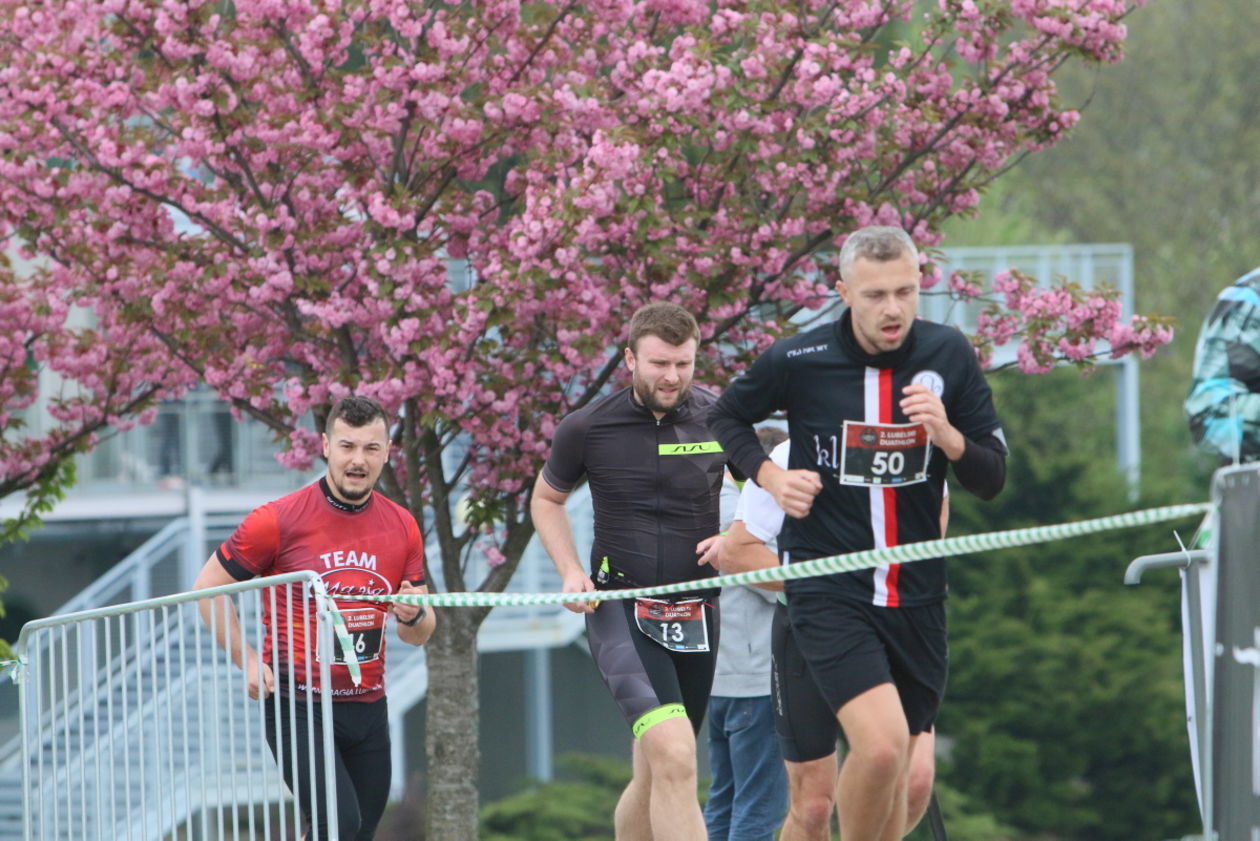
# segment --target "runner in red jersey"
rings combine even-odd
[[[397,617],[398,638],[412,645],[426,642],[436,626],[433,612],[418,606],[361,601],[355,597],[426,592],[423,545],[415,518],[408,510],[372,491],[389,456],[388,420],[382,406],[365,398],[344,398],[331,411],[323,440],[327,474],[319,482],[254,510],[207,561],[194,586],[198,590],[262,576],[309,570],[319,574],[346,622],[362,681],[352,682],[345,652],[337,648],[330,666],[339,838],[371,841],[388,797],[391,755],[384,681],[385,617],[392,612]],[[251,646],[241,653],[239,621],[225,598],[212,601],[219,644],[246,670],[250,698],[268,697],[273,691],[305,697],[308,686],[318,694],[321,688],[313,641],[306,638],[306,629],[314,626],[313,604],[303,608],[300,584],[262,600],[267,631],[261,659]],[[322,733],[319,704],[264,704],[267,717],[266,738],[314,831],[308,838],[328,838],[326,792],[323,790]],[[308,727],[314,735],[315,787],[309,774]],[[202,603],[202,615],[210,622],[213,608],[211,599]]]
[[[345,658],[339,650],[332,666],[332,694],[339,700],[372,701],[384,696],[385,619],[391,609],[384,603],[354,600],[355,595],[391,595],[403,581],[424,582],[423,555],[418,526],[409,512],[378,494],[355,506],[338,498],[326,479],[255,510],[216,552],[217,560],[234,580],[246,580],[256,576],[310,570],[319,574],[341,613],[357,652],[363,679],[358,687],[352,683]],[[305,620],[276,624],[276,652],[271,651],[272,635],[267,635],[262,658],[276,671],[285,671],[288,652],[292,651],[299,689],[304,691],[307,674],[306,651],[315,647],[305,639],[306,628],[314,628],[314,604]],[[264,599],[264,623],[272,628],[271,599]],[[276,610],[284,617],[289,603],[283,594],[278,594]],[[313,663],[308,674],[314,688],[319,691],[319,671]],[[293,584],[292,605],[299,610],[301,584]]]

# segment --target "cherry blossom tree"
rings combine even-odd
[[[90,325],[85,313],[74,313],[73,276],[61,268],[15,273],[10,261],[0,253],[0,499],[19,492],[26,494],[20,513],[0,523],[0,544],[24,537],[61,497],[75,477],[74,457],[92,448],[103,434],[113,434],[150,419],[159,396],[176,396],[195,378],[185,364],[173,359],[145,324],[131,323],[106,310]]]
[[[1124,321],[1119,291],[1108,286],[1088,290],[1066,279],[1051,287],[1039,283],[1034,277],[1012,268],[993,277],[990,290],[985,290],[974,272],[952,271],[945,292],[953,301],[982,306],[971,339],[983,367],[991,371],[1012,365],[1029,374],[1047,373],[1059,364],[1068,363],[1090,372],[1100,358],[1117,359],[1133,352],[1145,359],[1172,339],[1172,318],[1157,316],[1136,315]],[[994,349],[1005,345],[1017,339],[1016,361],[995,367],[991,363]]]
[[[0,237],[48,265],[11,288],[91,312],[110,333],[101,340],[140,360],[118,383],[124,392],[146,371],[159,388],[204,381],[239,412],[267,423],[284,443],[283,463],[306,469],[319,454],[318,433],[330,402],[350,391],[375,397],[401,417],[383,489],[414,512],[435,551],[429,562],[447,590],[502,590],[532,535],[527,496],[558,418],[589,401],[620,376],[616,347],[629,314],[648,299],[671,299],[694,310],[705,334],[701,378],[717,385],[789,326],[788,314],[820,303],[837,278],[836,254],[847,230],[873,222],[902,225],[924,246],[938,245],[941,220],[973,209],[984,186],[1024,155],[1058,141],[1079,117],[1055,102],[1054,72],[1066,61],[1113,62],[1121,57],[1125,17],[1142,0],[741,0],[490,0],[460,3],[359,0],[65,0],[54,5],[0,0]],[[429,651],[428,838],[467,839],[477,835],[476,633],[488,610],[447,610]],[[1114,351],[1150,350],[1168,337],[1143,325],[1118,325],[1112,308],[1072,323],[1067,345],[1120,337]],[[1070,328],[1047,311],[1012,328],[1032,347],[1069,357],[1054,331]],[[470,560],[491,558],[490,574],[470,580]],[[104,417],[122,421],[128,408],[117,404]],[[116,356],[100,349],[94,372]]]
[[[85,313],[74,312],[69,276],[59,269],[16,271],[9,256],[0,249],[0,499],[20,493],[25,496],[19,512],[0,521],[0,545],[26,538],[75,481],[75,456],[91,449],[103,437],[150,420],[159,397],[179,395],[195,378],[187,366],[171,357],[144,324],[122,321],[106,310],[93,326],[85,323]],[[7,641],[0,639],[0,661],[14,657]],[[8,588],[8,582],[0,576],[0,593]]]

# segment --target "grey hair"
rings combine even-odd
[[[893,226],[866,226],[855,231],[847,238],[840,252],[839,265],[842,279],[848,277],[856,261],[861,258],[881,262],[889,262],[909,253],[918,267],[919,261],[919,254],[913,241],[903,229]]]

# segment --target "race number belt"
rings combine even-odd
[[[704,609],[705,601],[700,598],[672,601],[648,598],[635,599],[635,618],[639,630],[650,639],[669,650],[677,652],[708,652],[710,648]]]
[[[838,480],[845,485],[870,486],[898,486],[919,483],[927,480],[927,467],[931,451],[931,442],[926,428],[920,423],[898,424],[875,424],[856,421],[845,421],[843,425],[843,444]]]
[[[380,655],[385,613],[375,608],[349,609],[342,608],[341,612],[347,633],[353,646],[355,659],[360,663],[376,660]],[[334,639],[334,657],[332,661],[333,665],[345,665],[348,661],[348,657],[339,640]]]

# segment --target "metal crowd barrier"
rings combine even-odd
[[[307,789],[336,792],[332,742],[331,696],[310,691],[308,676],[290,667],[274,674],[276,690],[269,698],[249,699],[246,674],[234,661],[243,662],[246,642],[260,652],[264,641],[263,608],[282,615],[291,609],[315,618],[299,652],[289,643],[283,661],[316,664],[321,685],[328,687],[333,648],[332,603],[316,573],[302,572],[47,618],[25,624],[15,646],[21,734],[25,841],[159,841],[170,837],[196,841],[286,840],[318,837],[306,827],[303,812],[328,819],[330,841],[337,839],[336,796],[321,797],[307,807],[290,791],[278,769],[287,766],[292,779],[316,782]],[[265,731],[269,704],[274,721],[287,721],[288,746],[304,740],[311,758],[302,768],[282,737],[273,756]],[[317,748],[323,752],[323,781],[315,780]],[[234,608],[238,622],[225,621],[224,605]],[[305,722],[320,721],[322,726],[293,724],[297,712]],[[273,622],[270,645],[282,650]]]
[[[1196,787],[1204,829],[1203,838],[1213,841],[1255,841],[1260,838],[1260,462],[1221,468],[1212,479],[1213,507],[1194,546],[1179,552],[1138,557],[1130,564],[1124,580],[1136,585],[1146,570],[1173,566],[1182,569],[1187,717]]]

